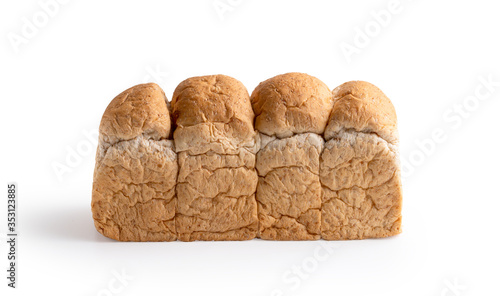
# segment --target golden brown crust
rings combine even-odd
[[[174,92],[171,105],[175,122],[177,126],[177,130],[197,126],[199,126],[195,128],[200,130],[204,129],[203,125],[207,126],[206,129],[211,130],[216,129],[221,136],[229,138],[233,141],[240,142],[245,142],[256,136],[253,125],[254,115],[250,102],[248,92],[241,82],[231,77],[223,75],[210,75],[208,76],[193,77],[185,80],[178,85]],[[179,143],[179,147],[184,147],[193,146],[184,142],[190,140],[190,137],[181,137],[184,139],[176,139]],[[210,138],[210,135],[201,135],[200,133],[199,137]]]
[[[390,101],[378,88],[367,82],[353,81],[341,85],[332,92],[319,80],[306,74],[288,73],[263,81],[253,92],[251,102],[246,88],[236,79],[222,75],[195,77],[183,81],[175,90],[172,103],[168,103],[162,90],[154,83],[137,85],[121,93],[108,105],[101,122],[91,204],[95,226],[104,236],[123,241],[140,241],[247,240],[256,237],[275,240],[356,239],[391,236],[401,232],[402,190],[397,145],[396,113]],[[174,140],[167,140],[173,134]]]
[[[178,239],[183,241],[204,240],[247,240],[255,237],[258,229],[257,208],[255,193],[258,178],[255,169],[256,134],[253,127],[254,116],[247,90],[238,80],[224,75],[207,76],[190,78],[182,82],[175,90],[172,103],[173,114],[177,127],[174,133],[174,139],[179,162],[179,171],[176,189],[178,200],[176,219],[176,227]]]
[[[178,169],[177,156],[174,151],[173,140],[166,140],[171,133],[171,122],[165,95],[159,86],[153,83],[148,83],[135,86],[126,90],[114,98],[108,106],[101,120],[98,152],[96,156],[92,196],[92,209],[94,221],[97,230],[107,237],[122,241],[170,241],[176,239],[175,223],[174,219],[176,206],[175,187]]]
[[[185,151],[178,153],[179,169],[176,190],[178,198],[178,204],[176,218],[176,227],[179,240],[187,241],[198,240],[243,240],[255,238],[257,231],[257,205],[255,199],[255,190],[258,178],[255,169],[255,155],[245,149],[240,149],[240,154],[232,155],[222,155],[214,153],[195,155],[190,155]]]
[[[171,133],[171,122],[165,95],[162,89],[156,83],[148,83],[134,86],[121,93],[113,99],[104,112],[99,128],[101,140],[109,144],[113,144],[120,141],[126,140],[130,140],[142,134],[147,138],[158,140],[168,138]]]
[[[310,132],[319,134],[323,134],[330,112],[333,106],[333,102],[331,93],[328,87],[320,80],[312,76],[301,73],[289,73],[276,76],[260,83],[251,95],[252,106],[256,115],[255,126],[257,130],[267,135],[271,136],[275,135],[280,138],[286,137],[296,134]]]
[[[258,205],[259,229],[259,237],[268,240],[314,240],[320,238],[321,211],[321,195],[322,191],[319,176],[319,158],[324,145],[322,137],[313,133],[305,133],[282,139],[274,139],[261,148],[257,155],[256,167],[259,177],[256,194],[256,198]]]
[[[394,107],[388,97],[378,88],[370,83],[362,81],[350,81],[339,86],[332,91],[333,95],[334,103],[333,109],[330,115],[324,136],[325,140],[329,140],[339,132],[351,129],[358,132],[369,133],[374,133],[390,143],[396,144],[398,140],[397,125],[397,117]]]
[[[105,236],[122,241],[170,241],[176,239],[175,220],[175,213],[177,202],[175,193],[178,171],[178,165],[177,156],[173,149],[173,140],[163,140],[157,141],[144,138],[142,135],[132,140],[119,142],[111,146],[96,159],[91,204],[94,221],[97,230]]]
[[[323,190],[321,210],[322,212],[321,233],[322,239],[329,240],[363,239],[392,236],[401,233],[402,184],[401,183],[399,163],[395,147],[376,135],[350,131],[348,132],[340,132],[337,136],[326,143],[320,161],[320,178]]]
[[[398,137],[396,112],[391,102],[380,89],[370,83],[361,81],[352,81],[343,84],[333,90],[334,104],[324,136],[327,141],[320,162],[320,174],[323,191],[321,234],[323,239],[330,240],[360,239],[392,236],[401,233],[401,217],[402,195],[399,163],[397,149]]]

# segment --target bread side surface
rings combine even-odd
[[[122,241],[170,241],[176,239],[175,220],[176,201],[175,188],[178,171],[177,155],[173,145],[173,141],[168,139],[171,127],[170,118],[163,92],[156,84],[144,84],[130,88],[113,99],[104,113],[100,127],[99,143],[96,158],[91,204],[94,221],[97,230],[107,237]]]
[[[321,235],[323,239],[330,240],[363,239],[392,236],[401,232],[402,190],[399,165],[397,154],[395,147],[376,135],[353,132],[340,132],[336,137],[327,142],[321,156],[320,169],[320,179],[323,187]]]
[[[178,170],[177,156],[173,150],[173,140],[151,140],[140,136],[133,140],[123,141],[109,147],[103,157],[98,160],[94,176],[92,206],[94,221],[97,230],[107,237],[122,241],[171,241],[176,239],[176,233],[174,221],[176,206],[175,188]]]
[[[257,155],[257,169],[259,176],[259,181],[256,194],[258,206],[259,226],[259,238],[270,240],[314,240],[320,238],[321,211],[321,185],[319,181],[319,156],[323,148],[324,142],[321,136],[313,133],[305,133],[282,139],[273,139],[260,149]]]
[[[188,78],[175,89],[172,108],[177,127],[174,133],[174,138],[179,160],[179,173],[176,189],[178,200],[176,219],[176,227],[179,239],[184,241],[203,240],[247,240],[256,237],[258,224],[255,194],[257,183],[257,174],[255,170],[255,154],[258,148],[258,139],[253,128],[253,114],[248,93],[242,84],[234,78],[221,75]]]

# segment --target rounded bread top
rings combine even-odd
[[[276,136],[280,138],[287,137],[297,134],[310,132],[319,134],[323,134],[331,110],[333,106],[332,94],[326,84],[317,78],[304,73],[287,73],[274,77],[262,82],[256,87],[251,96],[252,105],[256,116],[255,125],[256,129],[262,133],[271,136]]]
[[[170,137],[171,131],[171,121],[166,98],[162,89],[156,83],[147,83],[134,86],[124,91],[114,98],[107,107],[101,119],[99,130],[101,139],[110,144],[125,140],[130,140],[142,134],[148,138],[157,140]]]
[[[175,89],[171,103],[174,121],[178,129],[193,127],[200,124],[214,123],[218,126],[223,125],[224,136],[234,138],[240,141],[244,141],[254,137],[255,131],[253,126],[254,114],[251,106],[248,92],[244,85],[239,81],[231,77],[223,75],[209,75],[189,78],[180,83]]]
[[[397,124],[397,118],[395,109],[388,97],[378,88],[370,83],[362,81],[350,81],[339,86],[332,91],[334,101],[334,105],[330,115],[324,136],[326,141],[333,138],[337,132],[348,130],[353,130],[357,132],[370,133],[374,133],[388,142],[393,144],[398,141]]]

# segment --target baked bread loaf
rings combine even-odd
[[[259,84],[252,94],[251,98],[253,107],[256,114],[256,127],[261,137],[261,148],[257,154],[257,162],[256,166],[259,176],[256,197],[258,205],[259,227],[259,236],[264,239],[275,240],[314,240],[320,238],[321,220],[321,186],[319,178],[319,160],[324,144],[322,136],[333,104],[332,96],[328,87],[317,78],[301,73],[288,73],[271,78]]]
[[[333,90],[334,104],[325,132],[325,148],[321,156],[320,167],[320,174],[323,191],[321,237],[328,240],[373,238],[391,236],[401,232],[402,191],[398,153],[397,119],[394,107],[385,94],[372,84],[361,81],[350,81]]]
[[[159,86],[153,83],[141,84],[126,90],[113,99],[105,111],[101,121],[93,185],[91,206],[96,229],[105,236],[122,241],[143,241],[248,240],[257,237],[269,240],[334,240],[376,238],[395,235],[401,232],[402,193],[398,149],[397,119],[393,104],[378,88],[368,82],[354,81],[345,83],[331,91],[317,78],[301,73],[290,73],[276,76],[259,84],[250,97],[242,83],[228,76],[215,75],[190,78],[177,85],[170,105]]]
[[[258,224],[255,194],[257,183],[257,174],[255,168],[255,154],[258,148],[258,140],[253,125],[254,115],[247,90],[239,80],[223,75],[211,75],[213,76],[194,77],[181,82],[174,92],[172,103],[173,115],[177,126],[173,136],[179,161],[179,171],[177,187],[178,202],[176,224],[178,238],[183,241],[202,240],[247,240],[256,237]]]
[[[173,141],[169,139],[171,132],[171,121],[164,93],[156,84],[150,83],[135,86],[123,92],[113,99],[105,111],[99,129],[100,133],[95,165],[91,207],[96,229],[105,236],[122,241],[171,241],[176,239],[175,220],[176,199],[175,188],[178,171],[177,155],[173,148]]]

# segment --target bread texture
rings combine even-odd
[[[257,237],[268,240],[345,240],[387,237],[401,233],[402,189],[398,147],[399,143],[395,108],[380,89],[366,81],[348,81],[331,91],[317,78],[301,73],[288,73],[274,77],[259,84],[251,95],[240,81],[225,75],[212,75],[189,78],[178,84],[170,103],[161,88],[154,83],[140,84],[124,91],[113,99],[104,112],[99,128],[99,137],[93,183],[91,208],[96,229],[105,236],[120,241],[142,241],[249,240]]]
[[[263,140],[262,143],[269,142],[257,153],[257,169],[259,176],[259,181],[256,194],[258,205],[259,225],[259,235],[261,239],[276,240],[314,240],[320,238],[321,211],[321,185],[319,181],[319,157],[323,148],[324,142],[321,136],[313,133],[304,133],[281,139],[275,138]]]
[[[257,155],[257,168],[259,176],[256,197],[258,203],[259,229],[259,236],[264,239],[275,240],[314,240],[320,238],[321,212],[321,186],[319,178],[319,158],[324,146],[324,141],[322,137],[333,103],[331,92],[325,84],[315,77],[300,73],[289,73],[276,76],[261,83],[254,91],[251,98],[256,115],[256,127],[261,137],[261,148]]]
[[[136,86],[124,91],[111,102],[104,113],[101,123],[92,194],[92,211],[96,229],[107,237],[123,241],[170,241],[176,239],[175,222],[175,213],[176,205],[175,188],[178,171],[178,163],[172,140],[167,139],[171,132],[171,123],[164,93],[156,84],[149,83]]]
[[[301,73],[288,73],[273,77],[259,84],[253,92],[251,98],[254,111],[256,115],[255,126],[258,131],[269,136],[276,136],[279,138],[289,137],[296,134],[309,132],[319,134],[323,134],[331,110],[333,105],[332,96],[328,87],[320,80],[312,76]]]
[[[325,133],[326,144],[320,160],[320,175],[323,191],[321,233],[322,238],[327,240],[360,239],[392,236],[401,232],[402,191],[398,151],[398,138],[396,126],[397,119],[392,103],[379,89],[370,83],[359,81],[350,81],[333,90],[335,103]]]
[[[242,83],[235,79],[224,75],[213,75],[190,78],[180,83],[174,92],[172,103],[173,115],[177,125],[174,135],[174,139],[179,160],[179,171],[177,189],[178,203],[176,221],[176,227],[179,239],[184,241],[201,240],[247,240],[256,237],[258,224],[255,194],[257,183],[257,174],[255,168],[255,154],[258,148],[258,139],[253,128],[254,114],[252,110],[248,93]]]
[[[203,153],[210,150],[220,153],[242,147],[255,148],[255,132],[253,124],[255,116],[250,103],[248,91],[240,81],[225,75],[211,75],[186,79],[178,85],[174,92],[171,105],[175,122],[177,126],[174,137],[178,151],[190,151],[194,153]]]
[[[335,136],[339,131],[345,130],[366,133],[373,133],[390,143],[397,144],[398,140],[397,123],[397,118],[394,106],[384,93],[378,88],[370,83],[362,81],[351,81],[343,84],[334,89],[332,92],[335,103],[328,120],[328,124],[325,130],[324,139],[328,140]]]
[[[143,135],[150,139],[157,140],[168,138],[171,132],[171,124],[170,115],[167,106],[167,100],[163,91],[159,86],[153,83],[148,83],[135,86],[126,90],[113,99],[106,109],[101,120],[99,130],[101,141],[111,144],[121,141],[134,139],[140,135]]]

